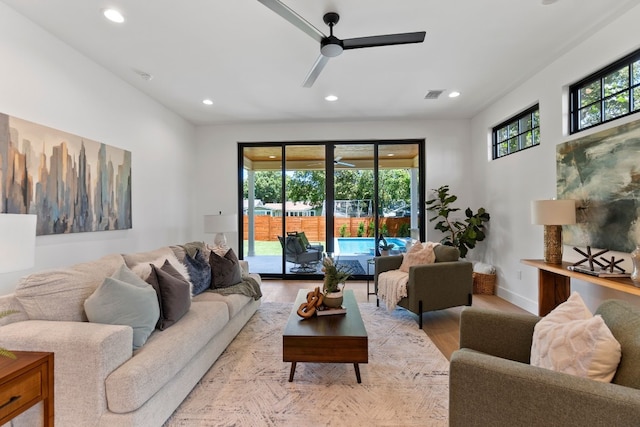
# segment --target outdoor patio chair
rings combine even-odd
[[[319,247],[304,247],[299,237],[295,235],[289,235],[285,237],[277,236],[284,250],[286,261],[297,265],[289,270],[294,273],[316,273],[316,264],[321,261],[323,252],[321,244]]]

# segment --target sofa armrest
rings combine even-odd
[[[105,378],[132,356],[133,330],[130,326],[109,325],[85,322],[28,320],[0,327],[0,347],[21,351],[41,351],[54,353],[56,425],[72,425],[74,420],[76,425],[93,425],[107,407],[105,391]],[[79,418],[85,422],[78,424]]]
[[[535,426],[611,426],[636,425],[640,416],[640,390],[568,375],[496,357],[462,348],[452,354],[450,365],[449,423],[450,427],[465,426],[514,426],[518,425]]]
[[[541,318],[529,314],[507,313],[475,308],[467,308],[462,311],[460,321],[460,348],[467,348],[491,355],[528,364],[530,360],[531,347],[534,327]]]

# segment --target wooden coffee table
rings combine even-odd
[[[311,290],[300,290],[283,333],[283,361],[292,363],[289,379],[289,383],[293,381],[297,362],[328,363],[353,363],[358,384],[362,382],[358,363],[368,363],[368,336],[352,290],[345,290],[343,305],[347,309],[347,313],[343,315],[333,315],[304,319],[297,315],[297,310],[302,303],[306,301],[306,295]]]

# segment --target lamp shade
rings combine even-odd
[[[237,214],[221,214],[217,215],[204,215],[204,233],[219,233],[232,232],[237,230]]]
[[[37,215],[15,214],[0,214],[0,273],[5,273],[27,269],[33,267],[35,259],[35,251],[36,229]]]
[[[531,220],[532,224],[545,225],[562,225],[575,224],[576,222],[575,205],[575,200],[536,200],[531,202]]]

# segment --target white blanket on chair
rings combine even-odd
[[[402,298],[407,297],[407,286],[409,275],[409,273],[398,270],[391,270],[379,274],[378,279],[378,296],[385,304],[388,311],[393,311],[398,303]]]

